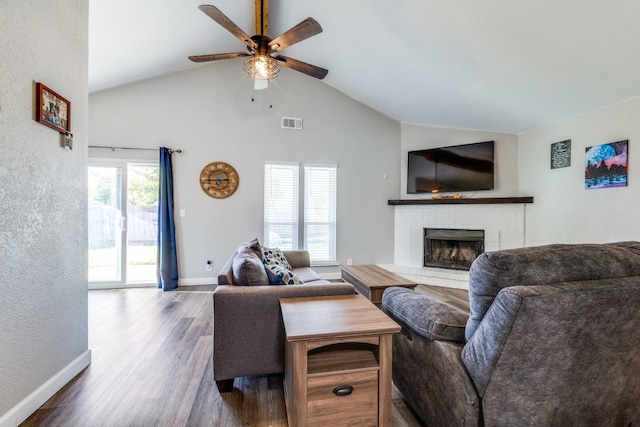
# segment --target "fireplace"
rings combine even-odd
[[[446,229],[424,228],[424,267],[433,267],[460,270],[468,270],[473,262],[480,254],[484,252],[484,230]]]

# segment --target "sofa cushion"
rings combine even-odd
[[[435,298],[409,289],[397,287],[390,287],[383,293],[382,306],[383,311],[403,325],[407,326],[411,331],[429,340],[451,341],[463,343],[465,339],[465,324],[467,320],[467,314]]]
[[[263,257],[262,251],[262,247],[259,242],[258,238],[254,238],[253,240],[245,242],[240,245],[237,252],[241,252],[244,248],[250,249],[261,261]]]
[[[315,271],[308,267],[302,268],[293,268],[292,270],[299,278],[303,283],[314,282],[321,279]]]
[[[291,266],[293,271],[298,268],[310,268],[310,255],[308,251],[304,250],[287,250],[282,252],[285,257],[287,261]]]
[[[560,244],[521,248],[484,253],[475,260],[470,269],[469,276],[469,293],[471,314],[468,320],[465,333],[467,340],[472,336],[499,292],[504,288],[517,285],[530,286],[554,284],[563,282],[595,280],[640,275],[640,242],[621,242],[608,244]]]
[[[245,286],[260,286],[269,284],[269,280],[262,261],[250,247],[246,246],[238,248],[238,253],[235,257],[232,264],[233,278],[234,285]]]
[[[303,283],[296,274],[292,271],[286,268],[284,265],[274,263],[269,265],[265,265],[263,269],[265,270],[270,284],[279,285],[297,285]]]

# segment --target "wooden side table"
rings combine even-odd
[[[398,275],[376,265],[362,265],[344,266],[340,265],[342,272],[341,276],[343,280],[354,285],[358,292],[373,302],[377,307],[381,306],[382,295],[385,289],[392,286],[413,289],[417,286],[417,283],[408,280]]]
[[[369,301],[358,295],[302,298],[288,298],[280,300],[286,335],[286,348],[284,390],[289,425],[297,427],[370,425],[386,427],[390,425],[391,413],[391,382],[392,334],[400,331],[400,326]]]

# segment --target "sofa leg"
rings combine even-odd
[[[217,380],[215,381],[218,389],[220,393],[224,393],[232,391],[234,382],[234,381],[233,377],[232,379],[221,380]]]

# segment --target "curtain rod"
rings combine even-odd
[[[96,146],[90,145],[87,147],[92,148],[94,148],[109,149],[113,151],[117,149],[128,150],[135,150],[152,151],[156,151],[159,149],[151,148],[143,148],[127,147],[123,147],[101,146]],[[180,149],[169,149],[171,153],[180,153],[183,151]]]

